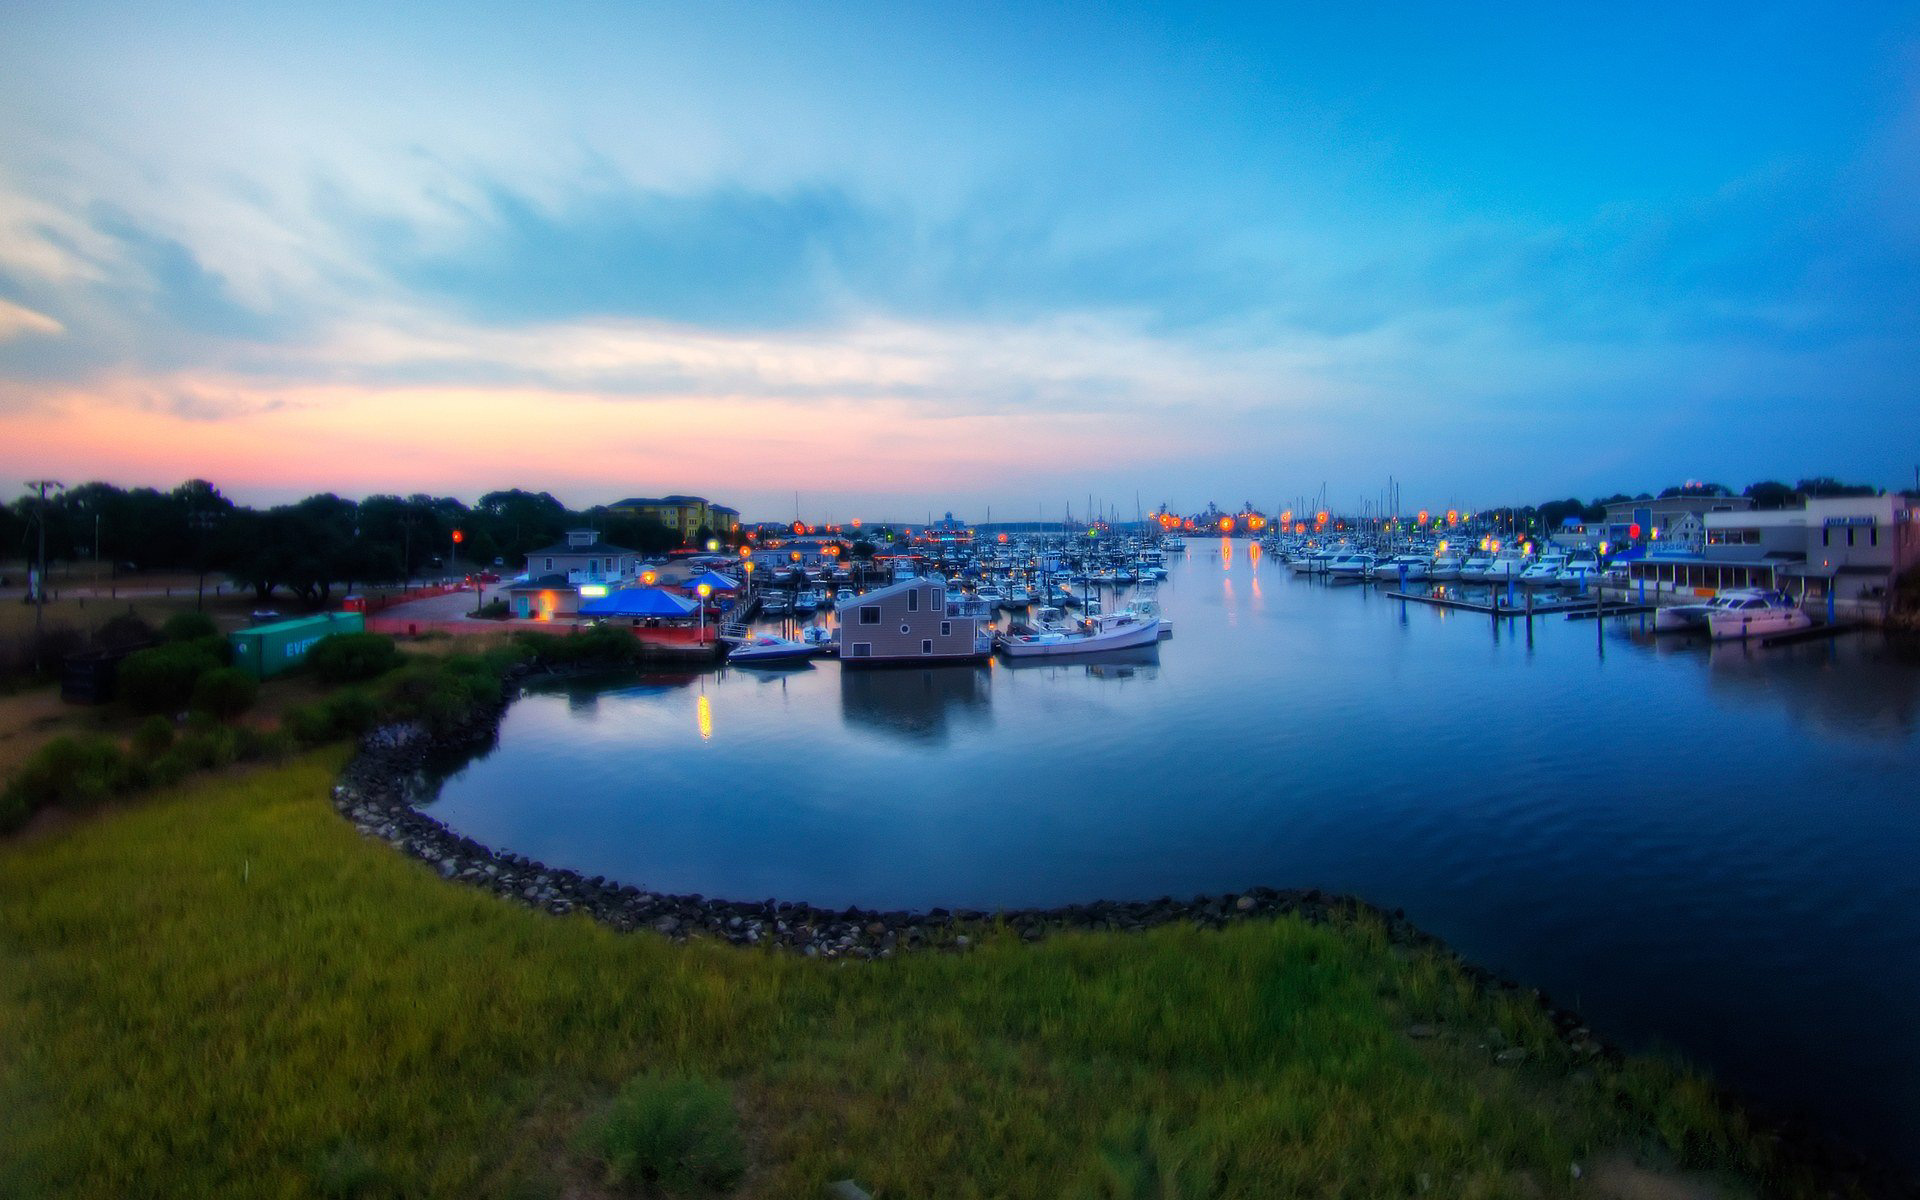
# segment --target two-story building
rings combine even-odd
[[[596,598],[636,580],[642,568],[639,552],[602,542],[594,530],[569,530],[564,541],[529,552],[525,573],[505,588],[515,617],[549,619],[577,614],[582,599]]]
[[[945,583],[936,577],[915,577],[879,588],[836,605],[842,665],[855,667],[907,663],[952,663],[987,659],[992,651],[991,615],[975,603],[948,604]]]

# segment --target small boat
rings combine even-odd
[[[1033,603],[1033,594],[1028,588],[1022,585],[1013,585],[1008,592],[1002,607],[1013,608],[1025,608]]]
[[[1435,581],[1452,581],[1462,578],[1462,561],[1457,555],[1447,554],[1440,554],[1433,559],[1428,570],[1428,577]]]
[[[797,614],[810,614],[817,611],[827,603],[827,596],[820,590],[809,588],[797,593],[793,598],[792,611]]]
[[[810,659],[820,652],[821,648],[806,641],[798,641],[767,634],[758,634],[729,640],[728,662],[740,665],[751,665],[798,662]]]
[[[1376,561],[1373,555],[1357,551],[1347,551],[1335,556],[1326,563],[1325,572],[1331,579],[1347,579],[1364,580]]]

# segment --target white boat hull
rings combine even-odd
[[[1161,620],[1154,619],[1120,625],[1090,633],[1044,631],[1033,635],[1001,635],[997,640],[997,649],[1007,657],[1020,658],[1065,655],[1123,649],[1156,644],[1160,637]]]

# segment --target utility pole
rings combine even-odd
[[[47,492],[50,488],[56,491],[65,490],[65,485],[56,479],[27,480],[26,487],[38,493],[38,528],[37,574],[33,590],[35,602],[35,663],[36,675],[44,671],[44,608],[47,576],[46,551]]]

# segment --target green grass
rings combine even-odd
[[[452,884],[351,829],[324,800],[343,751],[248,774],[207,779],[57,834],[0,846],[0,1196],[555,1196],[604,1178],[579,1152],[580,1132],[636,1072],[716,1080],[738,1104],[750,1164],[740,1195],[818,1197],[827,1181],[852,1176],[878,1197],[1397,1196],[1567,1194],[1570,1165],[1619,1148],[1758,1178],[1755,1142],[1694,1078],[1648,1062],[1577,1070],[1538,1013],[1516,1001],[1481,995],[1448,960],[1395,950],[1375,924],[1322,928],[1291,920],[1245,923],[1220,932],[1170,927],[1143,935],[1071,935],[1030,946],[988,932],[974,951],[847,964],[611,932],[581,917],[553,919]],[[1489,1044],[1530,1048],[1522,1067],[1491,1066]],[[1440,1022],[1441,1037],[1410,1041],[1408,1021]]]

